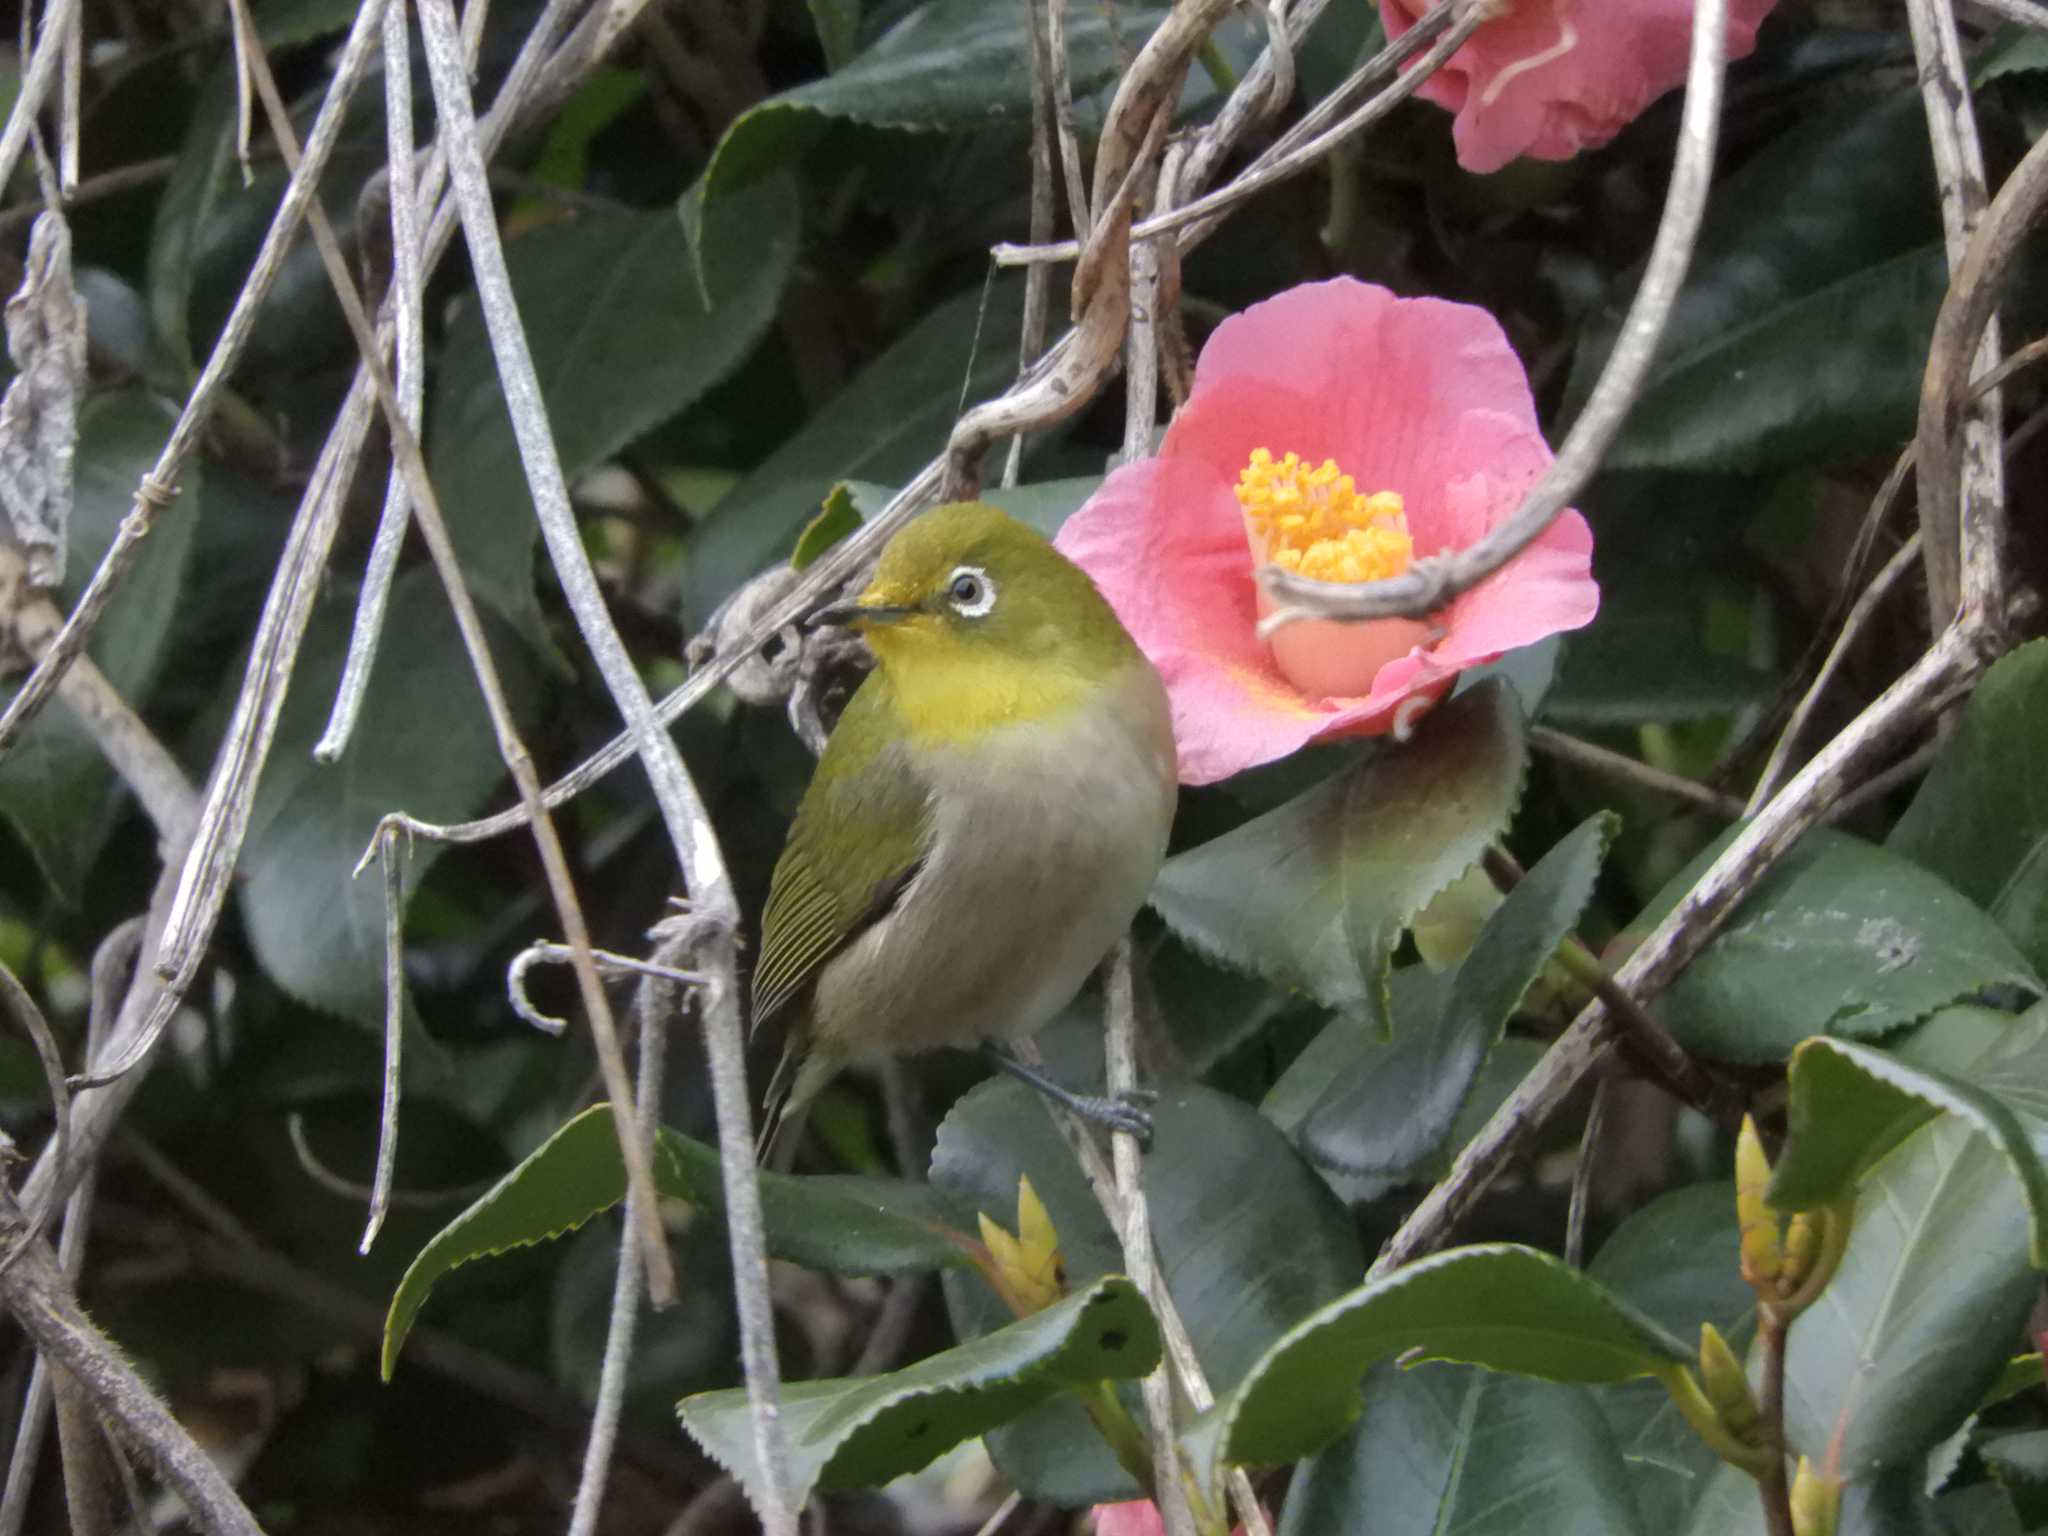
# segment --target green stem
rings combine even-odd
[[[1106,1380],[1075,1391],[1089,1417],[1112,1451],[1121,1467],[1136,1481],[1146,1497],[1156,1502],[1158,1494],[1148,1444],[1141,1429],[1117,1393],[1114,1384]]]

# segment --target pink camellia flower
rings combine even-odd
[[[1088,572],[1167,682],[1184,782],[1207,784],[1325,738],[1386,733],[1428,706],[1462,670],[1593,618],[1599,594],[1590,574],[1591,532],[1576,512],[1565,511],[1516,559],[1426,621],[1298,622],[1261,641],[1255,629],[1267,602],[1253,572],[1265,560],[1322,579],[1352,582],[1398,575],[1416,558],[1469,546],[1510,515],[1550,462],[1523,370],[1496,321],[1480,308],[1431,299],[1398,299],[1383,288],[1341,278],[1293,288],[1222,323],[1203,349],[1191,393],[1155,457],[1119,468],[1059,532],[1056,545]]]
[[[1417,92],[1456,114],[1453,132],[1458,162],[1470,172],[1493,172],[1520,155],[1558,161],[1606,143],[1658,98],[1684,81],[1689,53],[1693,0],[1513,0],[1485,22]],[[1752,51],[1758,26],[1777,0],[1729,0],[1726,51],[1731,61]],[[1386,35],[1398,40],[1429,7],[1428,0],[1379,0]]]

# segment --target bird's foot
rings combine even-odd
[[[1078,1094],[1040,1070],[1026,1065],[1003,1051],[990,1045],[986,1052],[999,1067],[1083,1119],[1116,1134],[1132,1135],[1143,1149],[1149,1150],[1155,1130],[1150,1108],[1160,1096],[1153,1090],[1135,1088],[1113,1096]]]

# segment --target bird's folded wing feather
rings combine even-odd
[[[863,731],[847,732],[844,718],[820,765],[818,777],[804,799],[773,877],[764,915],[761,952],[753,983],[753,1024],[757,1028],[796,998],[828,959],[885,916],[922,866],[930,836],[927,786],[908,762],[894,762],[891,751],[861,752]],[[848,755],[835,763],[834,752],[850,749],[866,761]],[[857,694],[848,716],[861,701]]]

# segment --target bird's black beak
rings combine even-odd
[[[825,626],[851,627],[859,623],[887,623],[897,621],[919,610],[913,605],[888,605],[845,602],[815,611],[807,622],[806,628]]]

